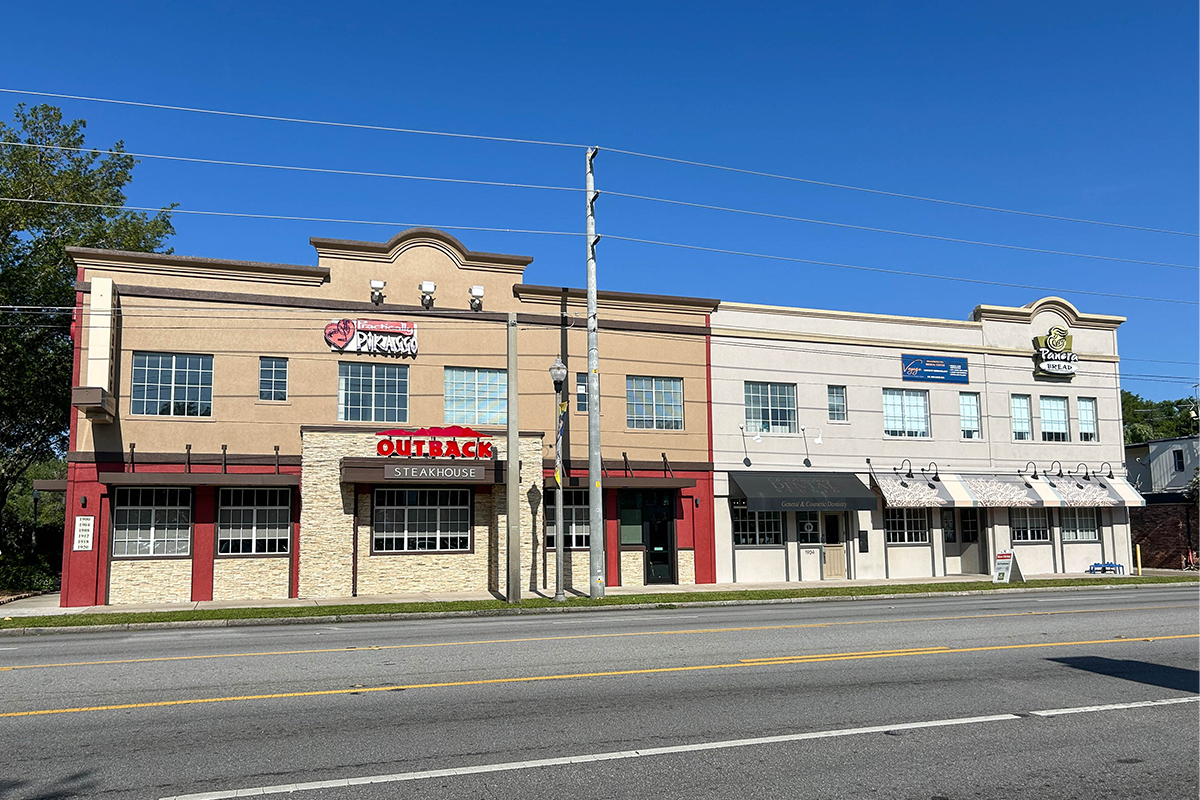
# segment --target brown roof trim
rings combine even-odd
[[[69,451],[66,455],[66,462],[71,463],[129,463],[129,456],[128,452],[106,451]],[[145,465],[180,465],[188,463],[187,453],[160,453],[136,451],[133,463],[138,466]],[[277,457],[273,454],[240,454],[228,453],[225,457],[225,464],[232,466],[274,466]],[[222,463],[222,453],[202,453],[192,452],[189,462],[193,465],[218,465]],[[280,466],[296,467],[301,465],[301,455],[282,455],[278,457]]]
[[[405,242],[412,239],[429,238],[442,242],[457,251],[464,261],[481,261],[523,267],[527,266],[534,260],[532,256],[527,256],[470,251],[457,238],[446,232],[435,228],[419,227],[405,230],[398,233],[385,242],[378,242],[359,240],[349,240],[313,237],[309,240],[311,245],[319,250],[366,254],[389,254]]]
[[[39,480],[32,481],[34,491],[35,490],[42,492],[65,492],[67,489],[67,479],[51,479]]]
[[[697,481],[693,478],[683,478],[648,476],[639,476],[631,477],[620,474],[611,474],[607,477],[602,477],[602,488],[646,488],[679,489],[696,487]],[[581,488],[589,488],[589,479],[587,475],[564,478],[566,489]],[[554,476],[546,476],[543,481],[543,487],[548,488],[555,488],[556,484]]]
[[[714,472],[714,465],[710,462],[672,462],[670,464],[672,472]],[[629,461],[629,467],[636,473],[643,473],[650,472],[658,474],[667,474],[661,459],[656,461]],[[587,476],[588,471],[588,464],[586,460],[576,460],[564,459],[564,472]],[[610,477],[625,474],[625,462],[620,459],[604,459],[601,467],[609,472]],[[547,458],[543,460],[543,470],[553,470],[555,466],[555,460]]]
[[[192,256],[77,247],[67,247],[65,252],[73,258],[85,258],[91,260],[102,260],[142,265],[221,267],[287,275],[294,275],[329,280],[330,272],[328,268],[318,266],[222,259]]]
[[[717,299],[608,291],[598,291],[597,299],[602,301],[625,302],[681,306],[688,306],[713,312],[721,302]],[[559,298],[565,296],[570,299],[586,300],[586,290],[573,288],[525,284],[514,284],[513,289],[514,296],[522,299],[526,297]]]
[[[432,427],[413,423],[377,423],[373,425],[365,425],[350,423],[341,424],[305,424],[300,426],[301,433],[378,433],[381,429],[394,428],[409,428]],[[504,438],[507,429],[502,427],[475,425],[471,425],[473,429],[487,434],[493,439]],[[520,430],[519,437],[544,438],[546,431],[530,430]]]
[[[194,473],[108,472],[100,471],[96,481],[107,485],[168,486],[300,486],[300,476],[296,474],[252,473]]]

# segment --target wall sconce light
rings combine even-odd
[[[1083,489],[1083,486],[1079,479],[1079,468],[1082,467],[1083,476],[1083,480],[1087,480],[1090,481],[1091,477],[1086,464],[1081,463],[1077,465],[1076,470],[1067,472],[1067,474],[1073,476],[1075,480],[1077,488]]]
[[[87,495],[80,495],[80,504],[81,508],[87,508]]]
[[[370,298],[372,303],[377,306],[381,305],[385,297],[382,291],[386,285],[386,281],[380,280],[370,280],[370,287],[371,291]]]
[[[484,294],[484,287],[480,285],[474,285],[469,288],[468,293],[470,298],[469,303],[471,309],[478,312],[482,310],[482,306]]]
[[[419,285],[419,290],[421,293],[421,304],[427,310],[432,308],[434,304],[434,297],[437,287],[435,282],[431,281],[422,281]]]
[[[746,445],[745,425],[743,424],[738,426],[740,428],[743,446],[744,456],[743,462],[744,466],[749,467],[753,464],[748,455],[748,451]]]
[[[920,470],[926,481],[940,482],[940,474],[936,462],[931,461],[928,466]],[[925,474],[932,469],[933,474],[932,480]],[[929,483],[930,488],[934,488],[933,483]]]

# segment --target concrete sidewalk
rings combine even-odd
[[[489,592],[437,592],[366,596],[233,601],[204,601],[181,603],[162,603],[61,608],[59,593],[51,593],[9,602],[0,607],[0,618],[101,613],[182,611],[209,609],[289,607],[322,607],[345,605],[452,602],[504,599]],[[637,595],[662,595],[665,602],[671,595],[737,591],[788,590],[854,586],[894,586],[918,584],[946,584],[991,581],[987,575],[955,575],[929,578],[718,584],[674,585],[656,585],[606,588],[606,596]],[[1105,576],[1057,573],[1025,576],[1029,580],[1059,580],[1092,577],[1101,582]],[[1142,570],[1145,576],[1171,576],[1186,577],[1194,574],[1177,570],[1148,570]],[[526,591],[521,595],[525,598],[552,597],[553,591]],[[578,592],[568,591],[568,596],[585,596]]]

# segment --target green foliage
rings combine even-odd
[[[15,592],[38,591],[44,592],[57,591],[59,587],[59,574],[61,565],[41,556],[32,556],[28,554],[1,554],[0,559],[0,590]]]
[[[1197,420],[1193,413],[1196,409],[1196,401],[1192,398],[1164,401],[1151,401],[1122,389],[1122,410],[1125,444],[1137,444],[1153,440],[1197,435]]]
[[[131,180],[136,160],[124,152],[120,141],[104,152],[86,149],[83,119],[64,123],[60,109],[48,105],[16,106],[13,127],[0,122],[0,197],[19,198],[24,202],[0,200],[0,512],[6,507],[10,493],[31,465],[61,457],[66,447],[72,378],[72,342],[70,335],[76,269],[64,250],[70,246],[158,252],[174,231],[167,208],[153,216],[122,210],[126,200],[123,189]],[[95,208],[65,203],[97,204],[111,207]],[[0,516],[0,526],[14,518]]]

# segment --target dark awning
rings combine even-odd
[[[98,475],[99,482],[114,486],[222,486],[257,487],[300,486],[300,476],[293,474],[257,473],[173,473],[151,472],[123,473],[101,471]]]
[[[674,489],[691,488],[697,485],[696,479],[668,477],[611,475],[602,478],[602,484],[604,489],[619,488],[645,488]],[[588,488],[588,480],[587,475],[566,478],[565,488]],[[556,484],[555,478],[547,475],[544,479],[544,487],[553,488]]]
[[[763,473],[730,473],[732,497],[745,496],[748,510],[767,511],[810,510],[824,511],[871,510],[877,508],[877,497],[853,473],[811,472],[799,473],[777,472]]]

